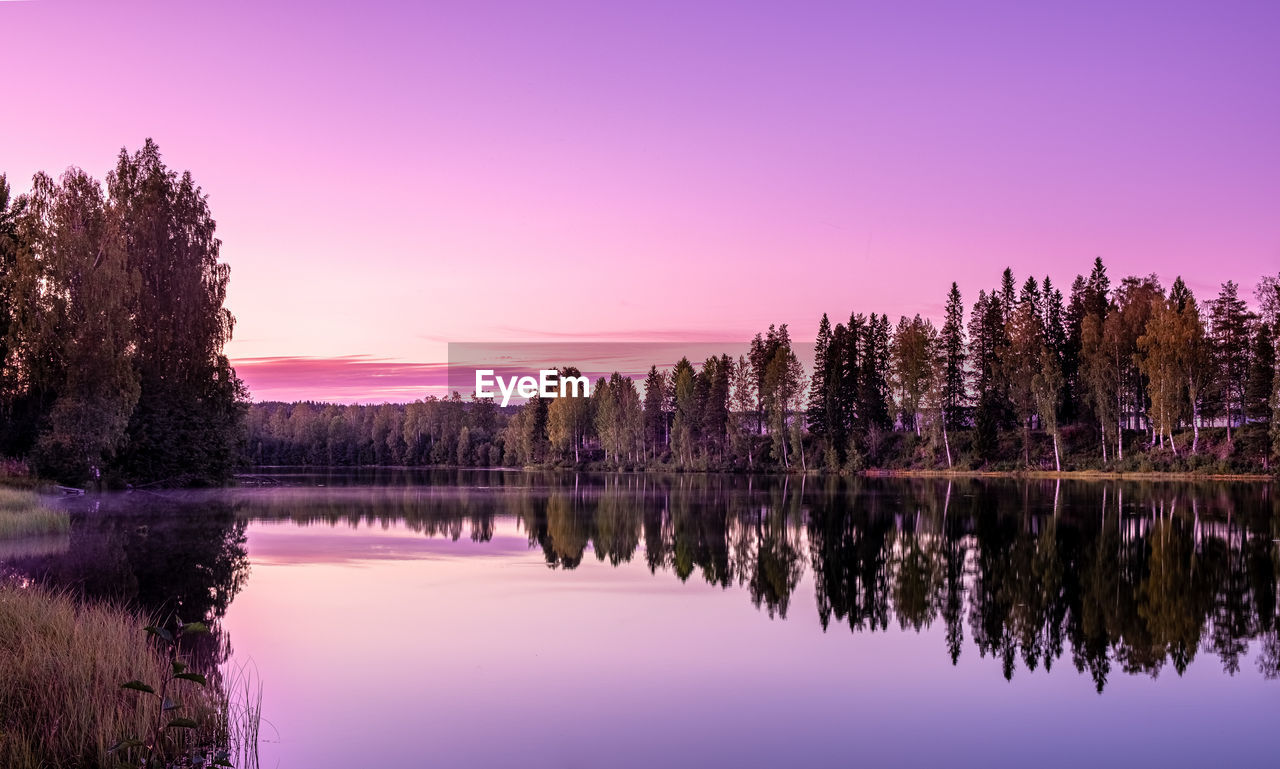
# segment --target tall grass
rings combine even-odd
[[[43,505],[38,495],[29,491],[0,488],[0,539],[9,539],[30,536],[65,533],[69,527],[68,515],[64,512],[51,509]]]
[[[120,688],[121,683],[132,680],[157,681],[169,673],[170,662],[159,650],[144,641],[145,618],[117,607],[84,603],[65,593],[13,582],[0,584],[0,766],[14,769],[116,766],[120,757],[108,752],[124,736],[143,734],[156,717],[157,701]],[[226,720],[220,694],[192,688],[181,693],[185,711],[204,726],[181,738],[200,745],[226,741]]]

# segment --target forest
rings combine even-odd
[[[188,172],[180,174],[166,167],[156,144],[149,140],[134,154],[122,149],[104,185],[75,166],[56,178],[37,172],[28,193],[15,196],[6,177],[0,175],[0,455],[30,466],[43,477],[69,483],[196,485],[226,483],[242,461],[247,392],[222,350],[232,334],[234,319],[224,305],[230,269],[219,258],[220,245],[206,195]]]
[[[169,170],[153,140],[134,153],[122,149],[104,184],[74,166],[57,179],[36,173],[29,192],[18,196],[0,175],[0,455],[63,483],[196,485],[224,483],[248,465],[559,467],[709,471],[1058,471],[1271,473],[1280,457],[1280,377],[1276,376],[1275,332],[1280,325],[1280,275],[1260,278],[1250,305],[1234,281],[1223,282],[1216,296],[1197,298],[1180,277],[1166,289],[1156,275],[1124,277],[1114,286],[1101,257],[1063,293],[1049,278],[1017,280],[1011,268],[967,306],[953,282],[939,328],[928,318],[853,312],[834,323],[823,313],[806,367],[786,324],[770,327],[751,340],[748,353],[654,366],[638,381],[617,372],[596,382],[589,397],[541,399],[506,408],[459,393],[402,404],[251,403],[224,350],[235,321],[224,305],[229,276],[206,195],[189,173]]]
[[[710,357],[697,366],[684,358],[668,370],[653,366],[641,383],[618,373],[595,383],[590,398],[535,399],[507,409],[457,393],[407,404],[353,405],[266,402],[252,405],[248,418],[248,461],[261,465],[552,466],[630,469],[859,472],[872,470],[1063,471],[1270,473],[1280,455],[1280,410],[1274,334],[1280,319],[1280,276],[1264,276],[1257,284],[1253,311],[1235,282],[1225,282],[1216,296],[1198,299],[1180,277],[1165,289],[1156,275],[1125,277],[1114,286],[1100,257],[1087,275],[1077,275],[1066,297],[1048,278],[1017,281],[1009,268],[991,290],[981,290],[967,313],[958,285],[951,284],[941,327],[918,315],[891,323],[887,314],[854,312],[833,326],[825,313],[819,322],[809,370],[802,365],[786,324],[756,335],[746,355]]]

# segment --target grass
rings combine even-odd
[[[69,526],[69,519],[67,513],[46,507],[41,501],[38,495],[30,491],[0,488],[0,539],[12,539],[22,537],[67,533]]]
[[[119,687],[129,680],[159,681],[169,672],[170,662],[160,650],[145,641],[146,618],[115,606],[87,604],[67,593],[11,582],[0,585],[0,714],[0,765],[12,769],[118,766],[120,756],[110,753],[111,746],[123,737],[143,734],[156,716],[157,700]],[[185,712],[206,726],[181,739],[215,741],[226,723],[218,693],[189,687],[181,693]]]

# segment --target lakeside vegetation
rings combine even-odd
[[[819,322],[810,372],[801,365],[785,324],[754,337],[748,355],[710,357],[698,367],[684,358],[668,372],[653,366],[642,384],[618,373],[597,381],[589,398],[537,399],[506,409],[459,394],[404,404],[362,405],[269,402],[251,405],[248,418],[249,461],[260,465],[551,466],[589,468],[762,471],[1087,471],[1113,473],[1271,474],[1280,455],[1280,377],[1276,376],[1275,330],[1280,320],[1280,277],[1263,277],[1255,290],[1258,312],[1250,311],[1234,282],[1224,283],[1217,297],[1200,301],[1179,277],[1166,292],[1156,276],[1125,277],[1115,289],[1100,258],[1087,276],[1077,276],[1067,298],[1050,281],[1028,278],[1019,289],[1012,270],[1005,270],[996,289],[980,291],[967,320],[960,289],[952,283],[941,328],[918,315],[892,324],[887,315],[852,313],[846,323]]]
[[[69,519],[67,513],[49,508],[40,499],[38,495],[33,492],[0,487],[0,540],[24,537],[66,533],[69,528]]]
[[[27,193],[15,197],[6,177],[0,174],[0,455],[27,460],[40,476],[78,485],[97,480],[113,484],[213,485],[227,480],[239,462],[246,391],[223,353],[235,321],[223,306],[230,270],[219,259],[220,246],[206,196],[188,171],[180,175],[165,165],[156,144],[149,139],[136,153],[121,151],[105,185],[74,166],[57,178],[37,172]]]
[[[127,751],[112,748],[128,736],[146,734],[158,720],[168,716],[161,700],[121,689],[121,684],[131,681],[160,681],[173,673],[170,656],[145,642],[144,617],[108,603],[87,603],[66,592],[12,582],[0,583],[0,692],[0,765],[21,769],[131,765]],[[225,705],[217,692],[193,685],[181,691],[182,712],[195,727],[169,730],[159,738],[172,757],[209,745],[227,744]]]

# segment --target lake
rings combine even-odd
[[[1280,703],[1280,505],[1270,485],[974,479],[823,479],[390,470],[322,473],[280,470],[256,475],[254,487],[211,491],[118,493],[63,500],[73,514],[69,536],[4,546],[4,570],[185,619],[207,618],[215,631],[191,651],[204,665],[262,686],[262,767],[459,766],[587,767],[608,766],[1196,766],[1272,762]]]

